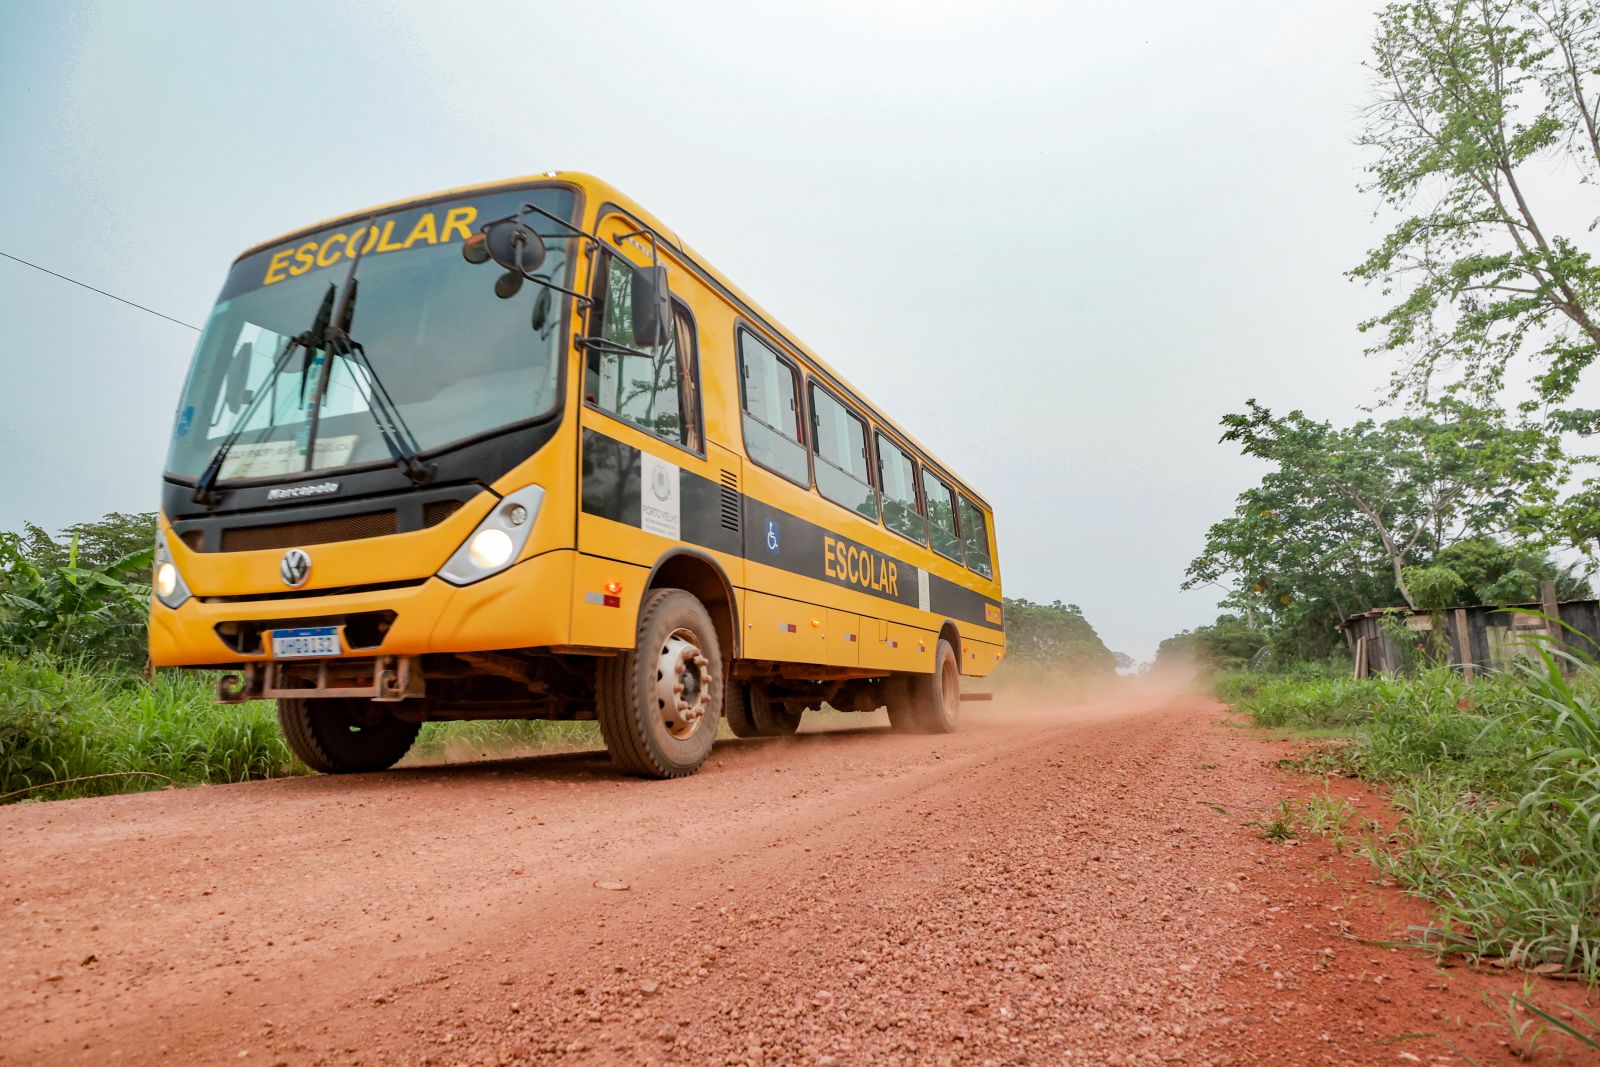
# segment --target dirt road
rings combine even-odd
[[[1479,993],[1503,994],[1508,982],[1361,942],[1423,918],[1420,906],[1369,884],[1371,868],[1314,842],[1274,846],[1246,825],[1300,785],[1269,766],[1274,747],[1224,722],[1224,708],[1198,697],[1125,692],[1074,708],[1021,715],[968,705],[962,732],[943,738],[893,736],[880,728],[720,745],[699,776],[665,784],[615,778],[600,754],[585,753],[407,770],[356,778],[313,778],[0,808],[0,1063],[762,1063],[1334,1063],[1498,1062],[1507,1055]]]

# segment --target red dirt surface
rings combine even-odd
[[[1504,1004],[1522,977],[1484,973],[1353,940],[1401,937],[1428,912],[1321,839],[1273,845],[1246,823],[1315,786],[1271,767],[1287,749],[1239,728],[1209,699],[1128,689],[1076,707],[1023,714],[968,704],[962,731],[950,737],[899,737],[875,728],[721,744],[699,776],[666,784],[619,779],[594,752],[0,808],[0,1063],[491,1064],[518,1063],[1155,1064],[1508,1062],[1507,1031],[1481,994]],[[1542,1004],[1584,1006],[1581,986],[1540,981],[1533,995]],[[1534,1062],[1586,1062],[1577,1047],[1547,1035]],[[1333,787],[1373,809],[1380,802],[1358,783]]]

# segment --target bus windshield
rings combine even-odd
[[[576,198],[566,188],[536,187],[425,203],[328,228],[246,256],[234,264],[201,337],[176,415],[166,471],[177,478],[197,478],[225,438],[240,430],[220,470],[219,480],[274,477],[391,460],[370,402],[375,386],[356,361],[337,357],[329,367],[313,455],[307,456],[311,420],[327,352],[299,347],[273,374],[291,338],[310,330],[331,285],[343,286],[359,243],[358,294],[348,332],[363,346],[375,374],[423,452],[553,413],[559,403],[562,297],[530,281],[508,298],[497,297],[495,282],[505,272],[491,262],[477,266],[462,259],[461,242],[484,223],[516,212],[528,202],[570,221]],[[524,220],[545,237],[549,251],[537,275],[569,289],[573,243],[556,223],[531,212]]]

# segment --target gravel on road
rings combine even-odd
[[[663,784],[617,778],[601,753],[573,753],[0,808],[0,1064],[84,1063],[435,1064],[578,1063],[1033,1064],[1491,1063],[1509,1056],[1491,1004],[1522,988],[1520,978],[1443,966],[1423,954],[1376,945],[1427,919],[1421,903],[1374,884],[1374,868],[1315,839],[1273,844],[1249,824],[1309,784],[1272,767],[1284,748],[1243,729],[1209,698],[1130,686],[1071,707],[1023,711],[969,704],[961,731],[945,737],[897,736],[878,726],[720,744],[700,775]],[[1383,806],[1363,785],[1337,784],[1357,805]],[[1581,1006],[1582,990],[1555,988],[1553,997]]]

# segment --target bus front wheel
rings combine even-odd
[[[906,675],[888,707],[891,724],[896,732],[943,734],[954,732],[958,724],[960,701],[959,664],[952,646],[946,639],[938,640],[933,673]]]
[[[641,608],[635,649],[599,662],[596,679],[596,713],[607,749],[615,763],[625,772],[645,777],[666,778],[686,776],[698,770],[711,751],[723,709],[724,664],[712,619],[698,599],[684,590],[664,589],[649,594]]]
[[[277,700],[278,717],[283,734],[293,753],[312,770],[329,774],[371,772],[389,768],[406,754],[418,735],[420,723],[402,721],[372,701],[352,698],[294,699]]]

